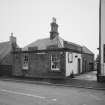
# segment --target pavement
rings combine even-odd
[[[96,71],[92,71],[94,72],[85,73],[87,74],[82,74],[78,76],[75,76],[77,77],[70,79],[72,78],[62,79],[63,80],[59,79],[32,79],[20,78],[22,79],[18,78],[12,78],[4,77],[0,78],[0,80],[5,81],[6,81],[21,82],[33,84],[39,84],[48,85],[61,86],[68,87],[83,88],[90,89],[101,90],[105,90],[105,83],[101,83],[97,82],[96,73]]]
[[[98,71],[91,71],[93,72],[88,72],[75,77],[75,79],[84,80],[93,81],[97,81],[97,76],[96,78],[97,72]]]
[[[49,85],[25,83],[24,82],[8,81],[4,81],[0,80],[0,105],[104,105],[105,103],[105,91],[94,90],[90,89],[79,88],[67,87],[58,86],[52,85],[54,86]]]

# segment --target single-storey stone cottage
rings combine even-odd
[[[69,77],[72,73],[77,74],[83,73],[86,72],[93,70],[94,64],[94,55],[89,49],[84,46],[82,46],[66,41],[59,36],[58,29],[58,25],[55,18],[53,18],[51,25],[50,38],[40,39],[30,44],[23,48],[14,48],[13,55],[13,68],[12,75],[15,76],[20,76],[36,78],[36,77],[41,78],[62,78]]]

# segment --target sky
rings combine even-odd
[[[59,26],[59,36],[68,41],[73,42],[77,44],[83,45],[87,47],[96,54],[98,53],[98,50],[97,49],[99,45],[99,0],[0,0],[0,42],[7,41],[8,41],[12,31],[17,39],[17,42],[20,47],[23,47],[32,42],[38,39],[46,38],[50,36],[50,28],[51,30],[50,24],[52,21],[52,17],[55,17]]]

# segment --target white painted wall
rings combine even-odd
[[[71,52],[66,52],[66,78],[68,75],[69,77],[72,72],[72,70],[74,74],[78,74],[78,59],[80,58],[81,65],[80,66],[80,70],[82,73],[82,59],[81,54],[77,53],[73,53],[75,52],[71,53],[73,54],[73,61],[71,62],[72,63],[68,62],[68,58],[69,56],[68,55],[70,54],[67,54]],[[76,56],[78,57],[75,57]]]
[[[105,0],[101,0],[101,74],[104,75],[105,75],[105,63],[103,61],[103,57],[104,59],[103,54],[103,47],[105,43]]]

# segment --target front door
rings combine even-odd
[[[81,63],[79,58],[78,60],[78,72],[80,75],[81,71]]]

